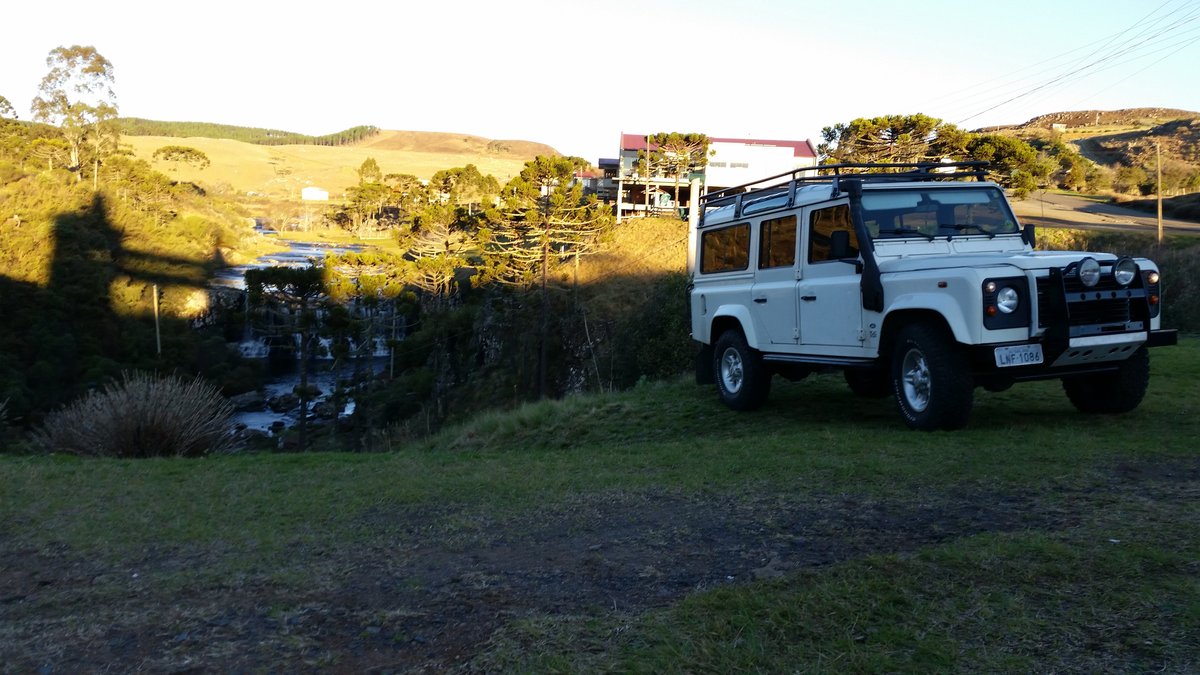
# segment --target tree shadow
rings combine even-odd
[[[188,322],[183,318],[160,315],[159,326],[160,339],[156,339],[153,285],[201,288],[205,270],[194,261],[168,256],[157,256],[127,249],[124,235],[114,226],[105,197],[96,194],[84,209],[58,214],[38,248],[50,250],[43,274],[31,273],[40,283],[2,274],[0,283],[0,401],[8,401],[9,421],[27,425],[37,424],[45,413],[130,368],[169,370],[189,361]],[[0,236],[36,237],[35,224],[8,221],[3,224]]]

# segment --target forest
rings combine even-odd
[[[338,146],[362,141],[379,133],[379,128],[369,125],[361,125],[333,133],[316,136],[278,130],[199,122],[170,122],[149,120],[131,117],[121,117],[116,120],[116,127],[120,134],[131,136],[149,136],[223,138],[261,145],[309,145]]]

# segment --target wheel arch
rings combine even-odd
[[[964,310],[965,300],[957,299],[951,295],[942,295],[927,293],[904,294],[891,304],[884,318],[884,328],[895,317],[907,317],[915,314],[931,319],[935,317],[940,326],[946,329],[954,340],[963,344],[970,344],[972,340],[972,326],[982,326],[982,315]]]
[[[760,347],[753,323],[745,307],[735,306],[722,306],[717,311],[712,321],[710,329],[710,343],[714,345],[724,331],[732,329],[739,330],[745,339],[749,347],[756,349]]]
[[[892,311],[885,317],[881,333],[878,352],[881,360],[885,361],[890,360],[894,342],[903,327],[918,322],[928,323],[935,326],[946,334],[951,340],[960,341],[955,334],[946,318],[938,311],[926,308],[911,308]]]

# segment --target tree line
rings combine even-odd
[[[989,161],[988,177],[1012,190],[1015,197],[1023,198],[1034,190],[1055,187],[1077,191],[1101,192],[1109,190],[1128,195],[1152,194],[1157,188],[1155,159],[1143,153],[1135,159],[1124,158],[1112,167],[1091,162],[1054,132],[1026,139],[1006,134],[968,132],[934,117],[921,114],[861,118],[823,128],[818,151],[823,163],[864,162],[936,162],[943,159]],[[1163,189],[1168,195],[1200,190],[1200,168],[1179,160],[1169,160],[1163,163]]]
[[[116,119],[117,128],[123,135],[137,136],[197,137],[234,140],[258,145],[302,145],[339,146],[355,143],[376,135],[381,131],[373,125],[360,125],[337,132],[316,136],[278,130],[200,122],[178,122],[158,121],[129,117]]]

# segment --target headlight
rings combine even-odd
[[[1080,261],[1078,265],[1078,273],[1080,281],[1085,287],[1094,287],[1099,281],[1101,273],[1101,265],[1094,259],[1088,257]]]
[[[1122,287],[1128,286],[1136,277],[1138,268],[1135,262],[1129,258],[1122,258],[1115,263],[1113,270],[1114,279]]]
[[[1019,294],[1014,288],[1006,286],[1000,289],[996,298],[996,305],[1000,312],[1007,314],[1013,313],[1019,305]]]

